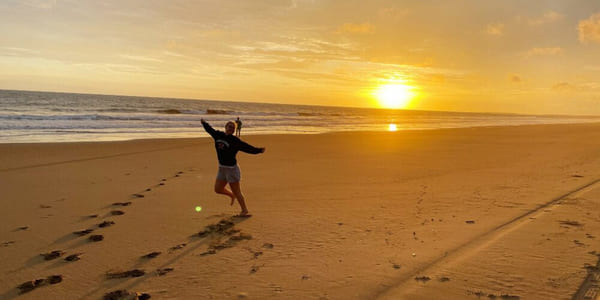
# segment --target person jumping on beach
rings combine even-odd
[[[206,132],[209,133],[214,140],[219,164],[219,168],[214,187],[214,191],[219,194],[228,195],[231,199],[230,205],[233,205],[236,198],[241,208],[240,217],[246,217],[250,216],[245,203],[245,199],[240,187],[241,173],[236,158],[237,152],[240,151],[252,154],[259,154],[265,152],[265,148],[256,148],[244,142],[233,135],[236,129],[236,124],[231,121],[227,122],[225,126],[225,132],[219,131],[214,129],[203,119],[200,120]],[[228,183],[232,191],[230,191],[225,187]]]
[[[237,117],[236,121],[235,119],[236,127],[236,136],[238,137],[242,136],[241,135],[242,122],[239,117]]]

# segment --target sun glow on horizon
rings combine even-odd
[[[414,87],[403,84],[394,83],[392,84],[385,84],[380,86],[375,90],[373,94],[378,101],[379,101],[379,105],[383,108],[394,109],[400,109],[407,108],[411,101],[417,94],[413,91]]]

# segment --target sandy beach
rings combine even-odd
[[[154,299],[586,299],[597,299],[593,279],[599,277],[600,233],[600,124],[574,124],[452,129],[366,133],[355,132],[312,135],[259,135],[242,137],[248,143],[268,150],[262,155],[238,154],[238,160],[242,170],[242,186],[252,218],[232,218],[240,209],[229,205],[229,198],[212,192],[217,164],[212,138],[111,142],[26,144],[0,144],[0,256],[0,299],[102,299],[107,293],[118,290],[146,293]],[[42,278],[35,289],[20,294],[20,284]],[[60,282],[50,281],[51,275],[62,275]],[[57,251],[54,258],[40,255]]]

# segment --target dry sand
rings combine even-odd
[[[243,173],[242,187],[253,218],[230,219],[240,208],[229,206],[227,197],[212,193],[217,161],[211,138],[120,142],[45,144],[0,144],[0,273],[0,299],[101,299],[106,293],[120,289],[151,294],[153,299],[584,299],[585,293],[593,297],[600,242],[600,124],[580,124],[458,129],[380,133],[342,133],[315,135],[276,135],[243,137],[250,144],[267,147],[267,153],[255,156],[241,153],[238,157]],[[20,296],[17,286],[27,281],[46,278],[51,275],[62,275],[62,282],[43,285]],[[144,276],[110,279],[106,274],[137,269],[145,271]],[[46,261],[40,254],[56,250],[65,251],[62,257]],[[80,237],[72,232],[91,228],[94,232]],[[80,260],[69,262],[64,257],[81,253]],[[103,241],[89,241],[92,234],[104,235]],[[162,253],[154,258],[140,258],[154,251]],[[114,221],[112,226],[98,228],[102,221]],[[173,268],[170,272],[159,276],[157,269]],[[113,206],[115,202],[132,202],[127,206]],[[112,210],[121,210],[124,215],[111,215]]]

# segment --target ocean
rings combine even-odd
[[[272,134],[316,134],[329,132],[354,131],[425,130],[429,129],[537,124],[600,122],[600,117],[580,116],[547,116],[502,114],[446,112],[357,108],[216,101],[86,94],[0,90],[0,143],[64,142],[87,141],[111,141],[156,138],[187,138],[208,136],[202,128],[200,121],[204,117],[214,128],[223,130],[225,122],[239,117],[243,123],[241,135]]]

